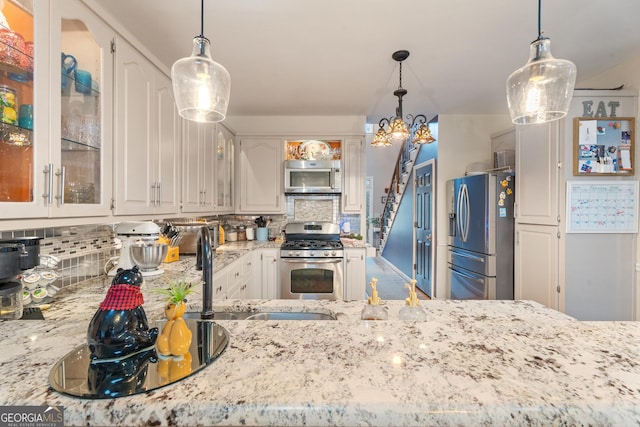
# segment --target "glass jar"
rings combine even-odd
[[[23,303],[22,286],[20,282],[11,281],[0,284],[0,319],[5,319],[16,320],[21,318],[23,314]]]

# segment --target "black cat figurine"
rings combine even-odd
[[[126,357],[154,346],[158,335],[158,328],[149,328],[145,312],[142,306],[144,300],[140,287],[143,282],[143,276],[136,265],[131,270],[118,269],[106,296],[89,324],[87,335],[89,348],[92,359],[117,359]]]

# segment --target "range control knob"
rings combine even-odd
[[[330,256],[331,252],[330,254],[330,251],[325,251],[324,254],[326,256]]]
[[[315,255],[316,254],[312,251],[310,251],[309,254],[310,257],[314,257]]]
[[[331,254],[331,255],[335,257],[336,255],[336,251],[332,251]]]

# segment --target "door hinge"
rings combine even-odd
[[[560,231],[557,231],[557,238],[560,239],[561,238],[561,234]]]
[[[111,198],[110,205],[110,209],[113,210],[115,209],[115,199],[113,198]]]
[[[112,54],[116,52],[116,46],[115,39],[112,39],[110,43],[110,51]]]
[[[560,286],[557,286],[556,289],[557,293],[560,293],[561,289]]]
[[[559,214],[557,217],[557,224],[560,224],[561,220],[561,218]]]

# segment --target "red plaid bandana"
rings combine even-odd
[[[144,298],[139,286],[122,284],[110,286],[107,294],[100,306],[100,310],[131,310],[144,304]]]

